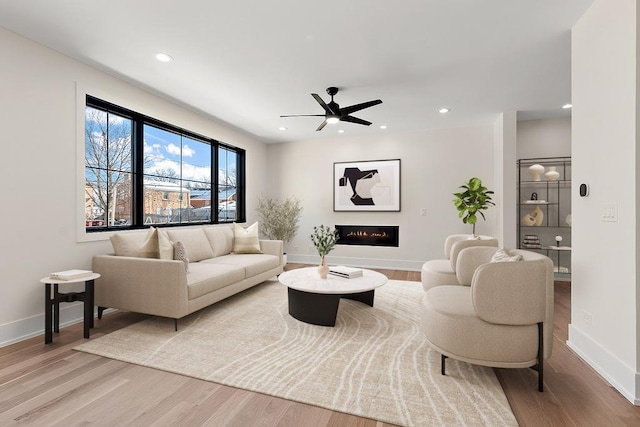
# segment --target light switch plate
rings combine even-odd
[[[618,217],[617,216],[617,202],[606,202],[602,204],[602,209],[601,220],[604,222],[617,222]]]

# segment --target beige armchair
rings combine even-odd
[[[478,236],[478,239],[470,239],[468,234],[454,234],[449,236],[445,239],[444,248],[445,259],[431,260],[424,263],[422,267],[421,278],[425,291],[436,286],[449,285],[457,285],[459,283],[456,277],[456,265],[459,252],[467,247],[486,246],[497,248],[498,244],[498,240],[488,236]]]
[[[510,254],[523,256],[523,261],[490,262],[497,249],[489,247],[463,248],[458,257],[458,279],[464,284],[439,286],[429,289],[423,297],[421,308],[421,327],[431,347],[441,353],[441,373],[445,376],[445,360],[449,357],[469,363],[492,367],[513,368],[530,367],[538,371],[538,389],[543,392],[543,359],[550,357],[552,351],[554,296],[553,263],[548,257],[531,251],[511,250]]]

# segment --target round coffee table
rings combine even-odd
[[[320,278],[317,267],[308,267],[288,271],[279,275],[278,280],[288,287],[288,297],[289,313],[292,317],[307,323],[323,326],[335,326],[336,317],[340,298],[344,298],[359,301],[373,307],[375,289],[385,284],[388,280],[385,275],[371,270],[363,269],[363,277],[345,278],[329,274],[326,279]]]

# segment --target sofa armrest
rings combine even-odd
[[[95,255],[93,259],[92,270],[102,276],[95,281],[95,303],[99,306],[119,309],[173,318],[180,318],[188,313],[188,296],[186,272],[182,261],[167,260],[107,255]]]
[[[263,253],[278,256],[280,260],[280,265],[283,265],[284,261],[284,256],[283,258],[284,250],[283,240],[260,240],[260,247]]]

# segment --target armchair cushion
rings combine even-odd
[[[527,367],[535,364],[537,357],[537,328],[536,324],[525,326],[502,325],[487,323],[478,317],[472,303],[471,290],[468,286],[436,286],[425,293],[421,307],[421,326],[431,346],[442,354],[471,363],[500,367]]]

